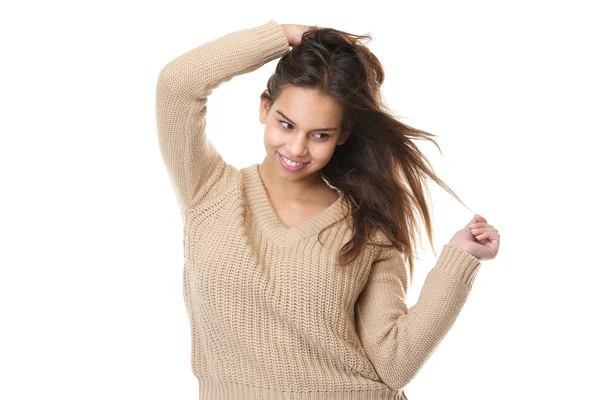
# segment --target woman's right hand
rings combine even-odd
[[[300,42],[303,34],[311,28],[311,26],[294,24],[280,24],[283,29],[284,33],[288,40],[289,45],[293,47],[297,46]]]

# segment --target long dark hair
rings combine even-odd
[[[303,34],[300,42],[281,58],[267,83],[268,92],[263,92],[260,96],[272,105],[283,87],[289,85],[316,90],[335,99],[343,108],[342,132],[352,131],[344,144],[337,146],[331,159],[321,171],[322,178],[331,186],[343,193],[346,207],[352,215],[352,239],[343,246],[338,257],[339,264],[346,265],[355,260],[366,244],[397,248],[408,259],[411,282],[413,277],[414,264],[413,242],[418,231],[415,210],[421,214],[432,249],[433,243],[430,214],[424,192],[430,195],[424,180],[428,177],[442,187],[467,208],[460,198],[433,172],[431,164],[412,140],[428,140],[434,143],[441,154],[441,149],[430,133],[406,125],[397,118],[383,101],[380,89],[384,79],[384,70],[379,60],[364,44],[372,39],[369,34],[357,35],[334,29],[312,26]],[[381,244],[367,242],[379,229],[389,241]]]

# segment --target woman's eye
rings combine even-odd
[[[286,124],[291,126],[292,125],[284,121],[280,121],[281,124]],[[288,128],[284,126],[285,129],[290,129]]]
[[[315,135],[321,135],[323,136],[317,139],[319,140],[325,140],[331,135],[323,133],[318,133]],[[283,121],[279,120],[279,123],[288,125],[291,127],[289,127],[282,125],[284,129],[289,130],[293,126],[285,121]]]
[[[320,138],[320,140],[324,140],[328,138],[330,136],[329,134],[321,133],[317,133],[317,135],[322,135],[324,136]]]

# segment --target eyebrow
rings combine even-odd
[[[277,114],[278,113],[286,119],[290,121],[291,123],[295,125],[295,122],[294,122],[279,110],[276,110]],[[337,128],[331,127],[327,128],[315,129],[313,130],[326,131],[332,131],[337,130]]]

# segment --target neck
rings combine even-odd
[[[322,191],[326,184],[321,178],[320,173],[316,172],[304,178],[291,181],[283,179],[275,172],[269,164],[267,156],[258,167],[260,176],[264,185],[270,194],[286,201],[296,201],[311,198],[310,194],[318,191]]]

